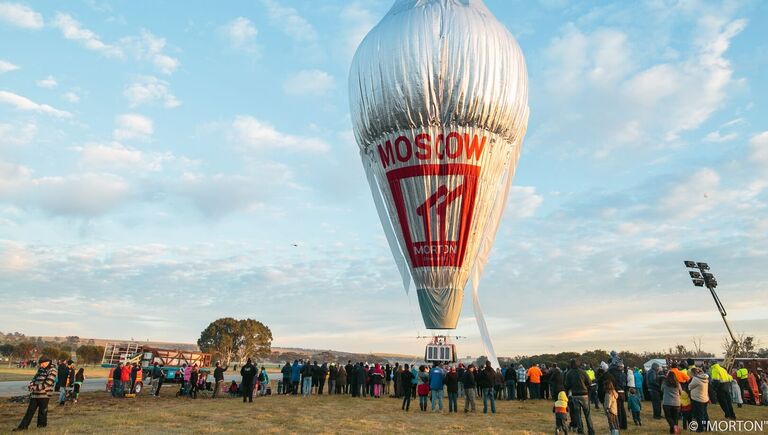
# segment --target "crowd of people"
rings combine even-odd
[[[408,413],[412,399],[418,398],[420,411],[444,412],[444,398],[448,401],[447,412],[457,414],[461,397],[465,413],[477,411],[477,397],[482,399],[483,413],[497,413],[496,400],[550,400],[553,404],[556,432],[576,431],[591,435],[595,433],[591,411],[602,409],[612,435],[627,428],[629,415],[635,425],[642,426],[641,410],[644,402],[651,401],[653,419],[666,419],[671,434],[695,421],[699,431],[706,430],[709,419],[708,404],[720,405],[725,419],[736,419],[734,405],[741,408],[743,401],[742,389],[754,392],[750,385],[758,385],[762,393],[762,405],[768,406],[768,374],[762,371],[750,372],[742,364],[730,374],[716,362],[697,365],[691,360],[672,363],[666,368],[655,362],[647,372],[638,367],[626,367],[616,353],[612,351],[610,362],[601,362],[597,368],[572,360],[563,368],[555,364],[511,364],[494,369],[488,360],[482,366],[464,365],[367,364],[348,361],[346,365],[305,360],[286,362],[277,383],[277,394],[308,397],[314,395],[349,395],[353,397],[377,399],[386,396],[402,399],[400,408]],[[239,370],[240,382],[225,383],[224,374],[230,367],[217,362],[210,383],[208,369],[186,364],[174,372],[180,386],[175,395],[196,399],[199,391],[211,392],[210,397],[216,398],[223,394],[251,403],[255,395],[271,395],[270,378],[264,364],[260,367],[249,359]],[[58,391],[61,406],[69,400],[76,403],[85,375],[83,368],[77,368],[72,360],[54,363],[48,358],[40,358],[36,374],[29,385],[30,399],[28,409],[16,430],[26,429],[37,411],[39,427],[46,427],[49,395]],[[144,371],[136,364],[118,364],[111,373],[111,393],[115,398],[135,393],[145,379],[149,382],[151,397],[158,397],[168,374],[162,364],[155,363]]]

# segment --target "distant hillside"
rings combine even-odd
[[[141,341],[126,339],[115,339],[93,338],[80,338],[77,344],[80,345],[87,345],[85,344],[100,346],[104,346],[108,343],[126,343],[135,342],[146,346],[170,349],[175,349],[189,351],[194,351],[199,350],[197,344],[173,342],[149,341]],[[60,337],[48,337],[42,336],[43,341],[54,341],[67,342],[66,338]]]
[[[277,363],[282,363],[287,360],[302,359],[309,359],[326,362],[345,362],[349,360],[371,362],[410,362],[420,359],[420,356],[390,353],[380,353],[366,354],[326,349],[319,349],[273,346],[272,353],[266,360]],[[20,333],[8,334],[0,334],[0,341],[16,342],[25,340],[29,341],[59,343],[63,345],[68,345],[67,349],[75,349],[80,346],[87,345],[104,346],[108,343],[127,343],[134,342],[145,346],[192,351],[200,350],[195,343],[130,340],[132,339],[98,338],[79,337],[71,336],[66,337],[58,336],[26,336]]]

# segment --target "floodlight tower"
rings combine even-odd
[[[701,287],[705,286],[709,289],[727,329],[731,339],[731,342],[725,356],[723,367],[730,373],[732,367],[736,356],[738,352],[738,342],[734,335],[726,318],[727,313],[715,290],[718,284],[716,279],[712,273],[708,272],[710,268],[708,264],[703,262],[684,261],[685,266],[690,269],[698,269],[698,271],[688,271],[694,286]]]

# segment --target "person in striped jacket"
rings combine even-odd
[[[56,366],[51,364],[51,359],[46,357],[41,357],[39,361],[37,372],[28,386],[30,394],[29,405],[25,414],[18,427],[14,431],[26,430],[30,424],[36,411],[38,411],[37,428],[47,427],[47,416],[49,400],[49,396],[53,389],[57,378],[57,370]]]

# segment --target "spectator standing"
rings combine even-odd
[[[50,394],[56,384],[57,376],[57,368],[51,364],[51,359],[46,357],[40,357],[38,364],[38,368],[36,373],[32,380],[28,385],[28,391],[30,392],[29,403],[26,412],[18,426],[14,431],[26,430],[29,426],[36,411],[37,413],[37,428],[43,428],[47,426],[47,414]]]
[[[661,383],[663,379],[660,373],[661,369],[658,363],[653,363],[651,368],[647,375],[647,383],[650,397],[653,409],[653,419],[661,419]]]
[[[241,388],[243,396],[243,403],[247,402],[252,403],[253,399],[253,388],[254,382],[256,375],[256,367],[252,364],[252,360],[248,358],[245,365],[242,366],[240,371],[241,379]]]
[[[113,380],[112,388],[112,397],[121,397],[123,388],[121,379],[122,369],[122,364],[118,363],[112,371],[112,382]]]
[[[335,393],[338,370],[335,364],[331,362],[328,369],[328,395]]]
[[[221,391],[222,387],[224,383],[224,374],[228,369],[228,364],[226,367],[222,367],[220,361],[217,361],[215,366],[214,373],[214,380],[215,384],[214,391],[212,396],[214,399],[218,397],[218,395]]]
[[[733,380],[732,376],[728,374],[726,370],[717,363],[711,365],[710,379],[715,390],[717,402],[723,411],[725,419],[737,419],[733,408],[731,393],[731,381]]]
[[[562,372],[556,363],[553,363],[549,371],[549,384],[551,392],[551,396],[549,396],[555,400],[558,400],[558,393],[565,390],[564,385],[564,378]]]
[[[344,394],[347,387],[347,383],[348,375],[346,371],[345,366],[339,366],[336,377],[336,394]]]
[[[662,404],[665,418],[669,426],[669,434],[675,434],[679,433],[678,421],[680,410],[680,397],[683,390],[674,372],[669,371],[661,387],[663,398]]]
[[[419,398],[420,411],[427,411],[427,400],[429,393],[430,386],[429,381],[429,374],[427,373],[426,366],[423,365],[419,367],[417,382],[417,391]]]
[[[413,374],[410,372],[408,364],[404,364],[403,368],[398,374],[400,379],[395,383],[402,386],[403,401],[401,408],[402,410],[409,411],[410,402],[411,396],[411,382],[413,379]]]
[[[487,413],[488,409],[488,401],[490,401],[491,409],[491,413],[495,414],[496,411],[495,406],[495,400],[493,388],[494,382],[496,378],[496,373],[492,367],[490,361],[486,361],[485,366],[480,376],[480,380],[478,383],[481,389],[483,398],[483,414]]]
[[[429,383],[430,391],[432,396],[431,405],[432,412],[434,413],[436,401],[439,406],[439,411],[443,412],[443,397],[445,376],[445,372],[441,366],[435,363],[429,373]]]
[[[468,412],[471,405],[471,411],[476,412],[476,403],[475,399],[476,395],[476,372],[474,364],[470,364],[466,370],[462,381],[464,388],[465,401],[464,404],[464,413]]]
[[[709,401],[709,376],[696,366],[690,369],[691,379],[689,383],[689,390],[692,408],[692,421],[697,421],[697,432],[702,432],[707,426],[709,420],[707,408]]]
[[[539,399],[543,397],[540,394],[540,388],[542,372],[539,367],[535,364],[531,364],[531,365],[527,372],[527,376],[529,380],[530,384],[529,388],[530,390],[530,395],[531,399]]]
[[[445,377],[445,383],[447,391],[448,396],[449,408],[449,412],[457,412],[458,385],[459,383],[457,371],[454,367],[450,367],[449,371]]]
[[[293,364],[291,368],[291,395],[297,395],[299,391],[299,384],[301,377],[301,370],[302,368],[298,360],[294,360]]]
[[[519,364],[516,371],[517,377],[516,387],[517,389],[517,400],[522,401],[526,401],[526,390],[527,372],[522,364]]]
[[[281,368],[282,380],[282,387],[279,393],[282,394],[289,394],[291,391],[291,366],[289,361],[286,361],[285,365]]]
[[[327,363],[323,362],[323,364],[319,367],[318,372],[318,394],[322,396],[323,392],[328,374],[328,367]]]
[[[304,365],[302,369],[302,396],[307,397],[311,396],[313,383],[314,371],[314,367],[307,361]]]
[[[569,367],[564,377],[564,389],[570,393],[571,397],[570,405],[573,412],[573,420],[571,424],[575,424],[579,433],[584,433],[581,415],[583,412],[586,423],[588,435],[594,435],[595,433],[590,413],[589,392],[591,382],[587,373],[583,369],[579,368],[575,359],[569,360]]]
[[[628,403],[629,409],[632,415],[633,421],[636,426],[642,426],[641,415],[642,404],[636,388],[630,388],[629,390]]]
[[[603,404],[607,417],[609,429],[611,435],[619,435],[618,409],[617,400],[618,394],[611,379],[605,379],[603,386],[604,395]]]
[[[157,375],[157,383],[153,394],[155,398],[156,397],[159,397],[160,392],[162,385],[165,381],[166,375],[163,369],[163,364],[159,364],[156,368],[158,372]]]

